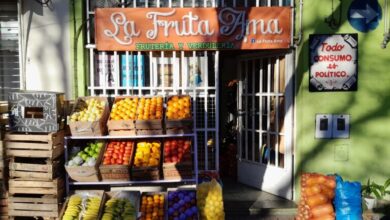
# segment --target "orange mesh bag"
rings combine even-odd
[[[334,176],[327,176],[319,174],[313,173],[304,173],[301,178],[301,198],[298,207],[298,212],[296,218],[298,220],[335,220],[335,215],[334,210],[332,205],[332,201],[334,197],[334,192],[336,185]]]

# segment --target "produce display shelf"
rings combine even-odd
[[[69,185],[112,185],[132,185],[147,184],[151,184],[170,183],[195,183],[196,181],[196,179],[179,179],[177,180],[149,180],[141,181],[143,180],[137,181],[110,181],[90,182],[69,182]]]
[[[173,134],[155,135],[146,135],[128,136],[108,136],[110,135],[102,136],[68,136],[64,138],[67,139],[72,139],[74,140],[79,139],[81,140],[86,139],[90,139],[94,140],[99,139],[134,139],[155,138],[161,138],[180,137],[192,137],[195,135],[192,133],[190,134]]]

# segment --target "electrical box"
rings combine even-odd
[[[344,114],[340,114],[342,115],[333,115],[332,122],[333,123],[332,130],[332,137],[335,138],[349,138],[350,128],[350,115]]]
[[[316,117],[316,126],[315,137],[318,138],[332,138],[332,115],[330,114],[317,114]]]

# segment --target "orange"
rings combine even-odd
[[[174,96],[170,99],[174,101],[180,100],[179,99],[179,97],[178,96]]]

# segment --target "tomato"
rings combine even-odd
[[[128,159],[124,159],[123,161],[123,165],[127,165],[130,164],[130,160]]]
[[[126,142],[126,147],[132,147],[133,143],[132,145],[132,142]]]
[[[118,158],[118,154],[117,153],[113,153],[112,156],[113,159],[117,159]]]
[[[116,163],[116,159],[115,158],[111,158],[110,162],[112,163],[110,164],[115,164]]]
[[[128,150],[132,150],[132,146],[127,146],[123,149]]]
[[[121,159],[117,159],[116,162],[118,164],[122,164],[123,162],[123,160]]]
[[[177,148],[178,144],[176,140],[173,140],[171,144],[172,148]]]
[[[124,148],[122,148],[118,151],[122,154],[125,152]]]
[[[120,146],[119,145],[115,145],[114,148],[115,150],[119,150],[120,148]]]
[[[166,141],[164,145],[166,146],[164,147],[171,147],[171,142],[170,141]]]

